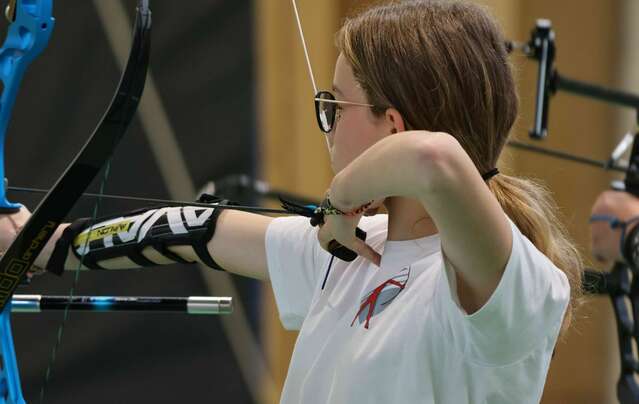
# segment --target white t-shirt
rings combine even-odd
[[[458,304],[454,272],[443,264],[439,234],[408,241],[387,241],[387,215],[363,218],[359,225],[367,234],[367,243],[383,255],[379,269],[360,257],[349,263],[335,258],[326,277],[331,256],[317,242],[317,229],[310,226],[308,219],[300,217],[276,218],[267,228],[266,239],[268,268],[281,320],[285,328],[300,330],[291,361],[281,400],[285,404],[328,403],[352,404],[363,403],[513,404],[538,403],[541,397],[551,357],[569,299],[570,289],[566,276],[524,236],[511,221],[513,239],[511,255],[499,285],[487,303],[477,312],[468,316]],[[372,311],[370,294],[377,288],[379,293]]]

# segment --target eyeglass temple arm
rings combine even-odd
[[[339,104],[343,104],[360,106],[367,107],[375,107],[374,105],[365,103],[360,103],[348,101],[336,100],[318,98],[314,98],[314,100],[319,101],[330,103]]]

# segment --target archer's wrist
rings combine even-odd
[[[69,223],[65,223],[58,226],[58,227],[52,236],[47,242],[34,263],[34,266],[41,268],[46,268],[48,262],[55,248],[57,242],[63,233],[65,229],[69,226]]]
[[[334,177],[330,187],[325,197],[326,199],[330,200],[330,205],[345,214],[350,214],[355,215],[364,212],[367,207],[371,205],[374,198],[369,198],[362,196],[353,195],[353,190],[357,191],[357,187],[348,184],[348,179],[343,175],[344,169]]]

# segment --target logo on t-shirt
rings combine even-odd
[[[404,268],[395,276],[383,282],[372,290],[366,293],[362,299],[357,313],[351,324],[352,327],[357,319],[360,323],[364,323],[364,327],[368,330],[371,318],[385,310],[406,286],[410,275],[410,266]]]

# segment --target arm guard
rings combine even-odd
[[[122,216],[98,219],[92,226],[89,219],[79,219],[72,223],[57,242],[54,250],[47,264],[47,270],[59,275],[63,273],[69,247],[85,267],[92,269],[104,269],[99,263],[104,260],[121,257],[126,257],[141,267],[160,265],[147,257],[142,251],[149,246],[166,258],[177,263],[194,263],[169,250],[169,246],[186,245],[190,246],[201,262],[214,269],[223,270],[208,253],[207,242],[213,237],[217,219],[221,211],[212,204],[211,208],[191,206],[146,208],[134,211]],[[216,200],[221,205],[229,201]]]

